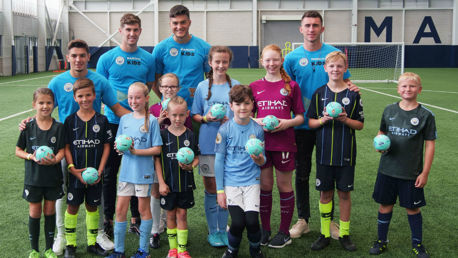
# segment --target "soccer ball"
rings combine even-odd
[[[327,112],[329,116],[334,118],[338,117],[341,112],[342,114],[342,107],[340,103],[336,102],[331,102],[327,104],[326,108],[326,112]]]
[[[389,149],[391,143],[389,137],[383,134],[381,134],[374,137],[373,144],[376,150],[383,151],[385,151]]]
[[[260,140],[256,138],[252,138],[248,140],[245,146],[246,151],[251,155],[253,155],[257,156],[263,152],[264,148],[264,143]]]
[[[213,105],[210,110],[212,116],[216,118],[217,119],[223,119],[226,114],[226,107],[223,105],[218,103]]]
[[[265,117],[264,117],[262,121],[265,125],[264,124],[263,128],[269,131],[271,131],[275,129],[278,125],[279,124],[279,120],[274,116],[273,115],[269,115]]]
[[[171,99],[169,98],[165,99],[162,103],[162,110],[167,110],[168,104],[169,103]]]
[[[188,165],[186,164],[190,164],[194,159],[194,154],[193,150],[188,147],[181,147],[176,154],[176,157],[179,162]]]
[[[92,184],[96,182],[98,179],[98,172],[95,168],[91,167],[88,167],[83,171],[82,176],[83,180],[88,184]]]
[[[132,143],[132,139],[130,136],[124,135],[122,133],[122,135],[117,136],[115,141],[116,147],[119,151],[124,152],[128,150],[131,147]]]
[[[54,153],[52,149],[47,146],[41,146],[36,150],[35,155],[36,159],[39,161],[40,161],[46,157],[51,158],[51,157]]]

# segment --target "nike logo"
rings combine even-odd
[[[94,203],[99,201],[99,199],[93,201]]]
[[[143,190],[140,189],[136,189],[136,192],[141,192]]]
[[[28,139],[32,140],[36,139],[36,137],[31,137]]]
[[[167,141],[166,146],[170,146],[168,145],[172,144],[172,142],[168,142]]]
[[[74,128],[71,130],[76,131],[80,128],[76,127],[78,128]]]
[[[389,117],[390,122],[391,121],[395,119],[395,117]]]
[[[289,159],[287,160],[282,160],[281,163],[284,164],[288,163],[290,160]]]
[[[417,205],[421,203],[422,201],[421,200],[416,202],[414,200],[414,205]]]
[[[327,98],[321,98],[322,102],[323,101],[327,100]]]
[[[260,94],[266,91],[264,90],[260,91],[257,91],[257,94]]]
[[[349,188],[353,187],[353,185],[351,184],[346,186]]]
[[[232,140],[234,138],[232,137],[228,137],[228,140]]]

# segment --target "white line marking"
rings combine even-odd
[[[2,118],[0,118],[0,122],[8,119],[11,118],[18,116],[22,114],[27,113],[33,111],[33,109],[28,109],[30,110],[26,110],[12,115]]]
[[[428,92],[437,93],[441,93],[454,94],[458,94],[458,92],[448,91],[432,90],[422,89],[422,93],[424,91]],[[369,88],[367,89],[378,90],[397,90],[397,88]]]
[[[445,111],[447,111],[453,113],[458,114],[458,111],[453,110],[441,107],[435,105],[429,104],[423,102],[419,102],[420,104],[431,107]],[[395,98],[400,99],[401,99],[401,97],[389,94],[374,90],[362,87],[359,88],[362,89],[379,94]]]
[[[45,76],[32,78],[27,79],[17,80],[6,82],[0,82],[0,85],[5,84],[20,82],[33,80],[40,79],[44,78],[58,76],[56,75],[49,75]]]

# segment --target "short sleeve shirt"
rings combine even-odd
[[[144,118],[135,118],[132,112],[121,117],[120,123],[118,128],[117,135],[118,136],[122,134],[129,136],[134,140],[134,149],[146,149],[157,146],[162,146],[162,140],[160,134],[159,126],[156,118],[150,114],[149,119],[149,126],[148,131],[146,131]],[[126,182],[136,184],[150,184],[154,183],[154,175],[155,171],[154,164],[154,160],[152,156],[146,156],[132,155],[129,150],[124,152],[122,159],[119,178],[119,182]]]
[[[233,119],[233,114],[229,104],[229,96],[230,86],[228,83],[217,85],[219,84],[213,84],[211,88],[211,97],[207,100],[208,97],[209,81],[208,79],[199,83],[195,93],[194,101],[192,106],[191,113],[193,115],[198,114],[203,116],[207,114],[213,105],[218,104],[223,104],[226,108],[226,115],[229,119]],[[199,133],[199,143],[201,154],[206,155],[214,155],[215,141],[218,130],[221,125],[221,122],[211,122],[207,123],[203,123],[200,128]],[[232,87],[233,86],[241,83],[235,80],[231,80]]]
[[[18,147],[30,154],[32,154],[41,146],[47,146],[51,148],[56,156],[60,149],[63,149],[65,145],[64,138],[64,125],[54,120],[50,129],[46,130],[41,130],[38,125],[35,118],[26,124],[26,128],[21,132],[16,145]],[[25,160],[25,171],[24,184],[41,187],[56,187],[62,185],[62,172],[60,163],[50,166],[40,165],[32,160]]]
[[[305,111],[303,106],[300,88],[297,83],[293,81],[289,82],[291,92],[288,92],[285,87],[285,82],[282,80],[275,82],[270,82],[264,79],[261,79],[250,84],[254,96],[257,115],[255,116],[258,118],[262,118],[268,115],[273,115],[281,119],[291,119],[291,113],[296,114],[303,114]],[[275,133],[265,132],[265,149],[271,151],[279,151],[296,152],[297,150],[295,139],[294,128],[288,128],[288,129]]]
[[[291,52],[285,57],[284,66],[286,72],[288,73],[292,80],[297,82],[300,86],[305,110],[309,108],[313,93],[320,87],[328,83],[329,79],[327,74],[324,69],[325,59],[328,54],[334,51],[340,51],[340,50],[330,45],[323,43],[321,48],[316,51],[306,51],[302,45]],[[308,123],[308,119],[306,119],[302,125],[295,127],[295,129],[303,129],[310,130]],[[344,79],[351,77],[348,70],[344,75]],[[305,113],[303,117],[306,117]]]
[[[260,184],[260,167],[253,161],[248,153],[245,149],[245,145],[250,138],[257,138],[262,141],[264,141],[264,132],[261,126],[252,120],[246,125],[237,124],[233,118],[222,125],[219,129],[216,139],[215,152],[224,155],[224,173],[223,186],[244,186]]]
[[[124,52],[119,46],[105,53],[99,58],[96,71],[105,78],[108,79],[114,92],[118,102],[125,108],[130,110],[127,99],[128,88],[132,83],[137,82],[147,83],[148,82],[154,82],[155,78],[155,65],[154,60],[149,52],[139,47],[135,52]],[[108,121],[113,124],[119,124],[119,119],[109,107],[105,107],[105,114],[108,118]]]
[[[209,72],[210,68],[208,64],[208,54],[210,46],[207,42],[193,35],[188,43],[182,44],[178,43],[174,40],[172,35],[159,43],[153,50],[153,54],[156,64],[156,73],[159,74],[173,73],[177,75],[180,81],[180,88],[178,95],[185,99],[189,108],[192,106],[194,95],[194,91],[199,83],[204,79],[204,73]]]
[[[199,153],[199,152],[196,140],[192,131],[188,129],[180,136],[176,136],[165,129],[161,131],[161,136],[163,143],[161,157],[162,171],[164,179],[171,192],[180,192],[191,191],[195,189],[194,175],[192,170],[188,171],[181,169],[176,158],[176,154],[181,147],[188,147],[192,149],[196,157]]]
[[[111,143],[113,142],[113,137],[111,129],[109,127],[107,118],[99,113],[96,112],[90,120],[84,121],[75,113],[67,117],[64,125],[66,134],[65,143],[69,144],[72,157],[75,168],[78,169],[92,167],[98,170],[101,160],[104,148],[104,144]],[[85,186],[73,174],[69,173],[69,184],[76,188],[84,188]]]
[[[64,122],[68,116],[79,110],[79,105],[74,101],[73,85],[79,78],[71,76],[70,70],[53,78],[47,86],[53,91],[55,97],[53,106],[58,107],[59,121]],[[94,84],[96,95],[96,97],[93,103],[93,107],[95,111],[100,113],[102,101],[107,106],[111,107],[118,102],[110,85],[107,79],[95,72],[89,70],[85,78],[90,79]]]
[[[355,130],[336,120],[331,120],[316,130],[316,163],[329,166],[354,166],[356,161],[356,137]],[[364,116],[362,102],[359,94],[348,89],[342,91],[337,93],[330,90],[328,86],[325,85],[316,90],[312,98],[312,101],[307,113],[307,117],[317,119],[323,116],[323,111],[327,104],[331,102],[338,102],[345,110],[349,118],[357,121],[364,122]]]
[[[386,107],[383,113],[380,126],[380,131],[384,132],[391,140],[390,150],[381,155],[379,170],[380,173],[397,178],[411,180],[415,180],[418,175],[422,172],[423,166],[423,162],[424,140],[435,140],[437,137],[437,133],[434,114],[431,111],[420,104],[417,108],[409,111],[404,110],[399,107],[399,103],[394,103]]]

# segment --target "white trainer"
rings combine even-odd
[[[330,227],[330,231],[331,237],[332,239],[339,240],[340,232],[340,228],[338,224],[336,222],[332,221],[331,222]]]
[[[110,251],[114,249],[114,243],[110,240],[108,236],[104,231],[100,230],[99,231],[96,240],[96,241],[100,246],[101,247],[106,251]]]
[[[55,254],[59,256],[62,255],[64,250],[66,246],[66,241],[65,236],[61,235],[58,235],[54,240],[54,241],[52,249]]]
[[[310,230],[308,223],[304,220],[306,219],[299,218],[298,220],[289,231],[291,239],[292,238],[300,238],[302,235],[307,233],[311,231]]]

